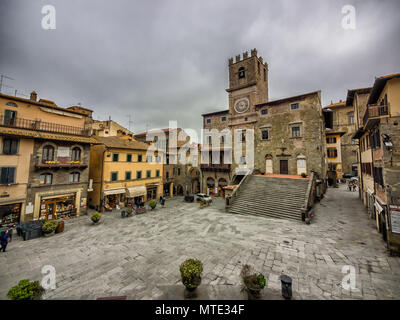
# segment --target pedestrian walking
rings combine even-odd
[[[3,250],[1,251],[5,252],[9,239],[8,230],[5,230],[3,234],[1,236],[1,246],[0,251]]]
[[[165,198],[164,200],[163,196],[160,196],[160,203],[162,206],[163,208],[165,204]]]

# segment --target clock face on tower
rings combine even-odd
[[[249,108],[249,100],[246,98],[243,98],[239,99],[235,102],[234,107],[237,113],[242,113],[246,112]]]

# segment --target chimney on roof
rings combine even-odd
[[[30,100],[33,101],[37,101],[37,93],[34,91],[33,90],[30,94]]]

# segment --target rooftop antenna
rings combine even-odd
[[[5,85],[3,85],[3,78],[9,79],[10,80],[14,80],[14,79],[8,76],[1,74],[0,77],[0,92],[2,92],[2,88],[3,86],[6,87],[13,88]]]
[[[128,123],[128,130],[131,131],[131,124],[133,124],[133,121],[131,119],[131,115],[128,115],[128,120],[129,118]]]

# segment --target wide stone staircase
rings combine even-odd
[[[240,189],[229,209],[229,213],[262,216],[276,218],[302,220],[302,211],[306,198],[307,189],[309,181],[304,179],[282,178],[263,176],[248,176],[244,184]]]

